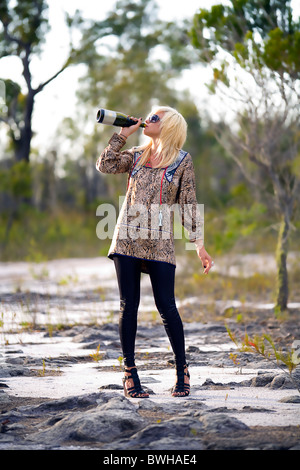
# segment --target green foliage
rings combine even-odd
[[[282,348],[277,347],[273,339],[268,334],[258,335],[251,337],[246,333],[241,341],[237,339],[235,334],[226,325],[227,333],[240,352],[248,352],[257,354],[272,362],[274,362],[281,368],[283,368],[284,372],[288,371],[290,377],[293,381],[292,373],[299,364],[299,360],[295,359],[294,349],[283,351]],[[296,382],[295,385],[300,392],[299,386]]]
[[[94,362],[98,362],[102,360],[103,358],[103,354],[100,353],[100,344],[98,344],[98,345],[95,352],[90,354],[89,356],[91,357]]]
[[[32,177],[31,170],[27,163],[23,161],[14,164],[8,168],[4,169],[0,169],[0,185],[3,193],[5,193],[14,200],[30,199],[32,192]]]
[[[266,0],[262,2],[257,0],[232,0],[230,5],[214,5],[211,10],[201,9],[199,13],[195,15],[193,28],[190,33],[192,43],[200,52],[201,59],[208,63],[219,56],[220,49],[224,50],[231,55],[241,67],[245,68],[248,72],[252,72],[254,67],[262,71],[266,67],[271,71],[281,74],[286,73],[295,78],[299,78],[300,68],[300,57],[299,53],[300,39],[300,19],[294,21],[289,0]],[[225,60],[214,72],[214,81],[219,80],[228,85],[228,65]]]
[[[252,206],[240,208],[237,206],[230,207],[226,212],[225,216],[227,229],[230,233],[236,237],[240,235],[247,236],[254,232],[257,228],[262,215],[266,213],[266,208],[261,204],[257,203],[253,203]]]
[[[68,118],[60,128],[59,138],[70,145],[69,157],[57,149],[57,158],[47,154],[45,161],[32,153],[30,165],[20,165],[8,170],[2,168],[0,172],[2,217],[0,232],[2,241],[6,238],[6,246],[1,259],[28,259],[37,261],[58,256],[80,256],[105,254],[109,241],[103,243],[95,238],[95,209],[103,200],[118,203],[118,197],[126,191],[126,179],[125,175],[104,176],[96,173],[94,166],[96,159],[113,131],[112,127],[95,125],[84,132],[87,117],[96,114],[95,104],[145,117],[154,102],[162,102],[178,108],[188,120],[189,132],[185,148],[192,154],[196,172],[198,201],[205,204],[207,243],[212,253],[222,253],[232,249],[241,240],[251,238],[273,221],[270,212],[266,213],[266,205],[255,203],[255,196],[230,158],[213,134],[211,122],[201,120],[194,101],[186,90],[178,92],[172,80],[197,59],[199,51],[192,48],[188,39],[188,24],[167,22],[158,19],[156,1],[145,0],[129,1],[119,0],[103,21],[84,20],[78,10],[72,17],[67,16],[67,26],[81,32],[80,48],[72,50],[70,62],[87,64],[87,73],[80,84],[78,112],[75,119]],[[262,61],[268,57],[275,62],[275,44],[277,40],[286,64],[297,66],[296,52],[299,39],[292,21],[277,4],[272,22],[277,28],[271,28],[259,10],[257,1],[242,0],[232,2],[232,8],[221,5],[214,6],[210,11],[202,10],[195,19],[194,37],[199,40],[201,27],[211,34],[205,36],[208,45],[213,48],[214,34],[217,40],[215,53],[221,45],[232,53],[241,64],[250,61],[251,47],[257,47],[256,58]],[[17,43],[11,44],[4,36],[8,32],[32,45],[31,54],[39,52],[48,28],[47,1],[0,1],[2,28],[0,32],[1,55],[18,53],[20,59],[24,54]],[[16,143],[20,135],[27,99],[19,84],[7,79],[5,85],[11,136]],[[215,83],[228,80],[226,63],[215,68]],[[289,133],[280,153],[288,153]],[[297,166],[297,161],[290,159],[291,173]],[[133,136],[130,145],[138,144],[138,136]],[[262,122],[259,135],[265,133]],[[277,163],[277,156],[273,153],[273,161]],[[206,50],[212,58],[214,52]],[[247,125],[247,115],[242,124]],[[260,181],[266,181],[263,173]],[[285,173],[282,178],[290,176]]]
[[[213,78],[209,88],[211,92],[228,97],[226,104],[233,102],[236,128],[232,130],[224,129],[219,130],[219,139],[236,162],[246,178],[257,191],[262,201],[277,211],[276,217],[285,220],[285,234],[283,238],[279,232],[277,254],[278,270],[277,305],[282,311],[286,308],[288,299],[286,259],[291,222],[299,205],[300,178],[296,171],[300,145],[299,132],[299,97],[300,61],[299,50],[300,18],[294,19],[290,0],[232,0],[227,4],[214,6],[210,10],[202,9],[194,18],[194,23],[191,33],[191,39],[202,60],[213,67]],[[238,222],[237,211],[230,210],[228,217]],[[249,224],[246,230],[250,234],[255,228],[255,222],[251,228]]]
[[[26,96],[21,90],[21,86],[17,83],[9,79],[5,79],[7,80],[2,80],[4,84],[5,88],[5,112],[0,115],[0,122],[3,121],[7,123],[8,127],[8,135],[10,138],[10,146],[15,148],[16,144],[20,138],[20,126],[22,126],[23,120],[26,101]]]
[[[22,210],[19,215],[15,220],[10,230],[10,234],[6,244],[1,253],[1,261],[14,261],[25,260],[33,262],[42,262],[49,259],[56,259],[65,258],[106,256],[110,242],[110,240],[98,240],[96,233],[97,219],[95,215],[95,210],[83,212],[65,207],[58,210],[53,214],[35,209],[27,205],[23,205]],[[0,218],[0,239],[3,244],[7,220],[7,216],[3,215]]]
[[[228,195],[228,201],[216,209],[209,208],[205,217],[205,238],[207,246],[211,246],[215,255],[227,252],[234,249],[238,242],[242,247],[244,242],[247,248],[247,240],[251,242],[250,246],[245,250],[259,250],[263,237],[263,233],[268,227],[271,224],[272,220],[266,209],[265,205],[253,201],[245,203],[243,197],[238,195],[229,200],[230,196]],[[269,244],[268,251],[273,248]]]
[[[220,48],[232,55],[239,65],[249,72],[255,67],[261,70],[266,67],[270,70],[281,74],[286,73],[295,78],[299,78],[300,68],[300,57],[299,53],[300,41],[300,19],[293,20],[291,4],[290,0],[266,0],[262,2],[257,0],[231,0],[230,5],[215,5],[210,10],[202,9],[194,18],[194,24],[190,34],[193,45],[200,50],[201,59],[209,63],[219,55]],[[220,67],[215,69],[214,79],[223,81],[223,83],[228,84],[227,77],[228,67],[225,68],[226,60]]]
[[[49,29],[47,14],[48,4],[46,0],[39,0],[33,1],[29,0],[25,0],[13,2],[10,0],[1,0],[0,9],[0,13],[1,21],[3,25],[3,29],[0,33],[0,57],[11,55],[23,56],[25,52],[24,45],[31,45],[35,53],[40,51],[40,45],[44,42],[46,33]]]
[[[300,56],[299,52],[300,48],[300,31],[296,31],[292,34],[285,34],[279,27],[270,32],[263,51],[262,52],[262,57],[267,67],[268,67],[272,70],[282,73],[288,73],[294,76],[299,76],[300,68]]]

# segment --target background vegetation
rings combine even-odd
[[[69,53],[64,64],[51,76],[37,85],[38,77],[33,77],[30,68],[32,60],[43,52],[44,42],[50,27],[48,19],[48,4],[46,0],[20,1],[0,0],[0,59],[17,55],[22,65],[24,84],[5,79],[5,99],[1,101],[0,210],[0,235],[1,261],[27,260],[36,261],[66,257],[89,257],[106,255],[110,240],[101,241],[96,236],[96,207],[103,202],[110,202],[118,206],[118,199],[126,190],[126,177],[98,174],[95,169],[96,160],[114,129],[93,124],[98,105],[144,117],[154,103],[169,104],[182,112],[188,123],[189,131],[185,149],[193,155],[197,182],[198,202],[205,204],[205,242],[207,250],[215,257],[237,253],[273,253],[280,248],[284,254],[278,266],[277,281],[286,267],[287,252],[299,250],[299,181],[300,165],[299,142],[299,110],[300,34],[299,19],[292,16],[293,12],[289,0],[231,0],[231,6],[220,5],[198,11],[190,21],[172,22],[158,19],[155,0],[118,0],[104,20],[85,19],[78,11],[72,17],[66,14],[66,24],[70,33]],[[59,125],[55,139],[43,153],[32,144],[35,97],[68,68],[85,66],[85,74],[79,83],[77,95],[78,107],[75,117],[66,117]],[[185,71],[200,63],[212,69],[211,93],[223,100],[241,104],[231,115],[230,121],[225,119],[218,109],[198,109],[192,96],[182,80],[181,87],[175,86]],[[285,298],[277,299],[279,306],[286,307],[288,297],[287,272],[283,272]],[[243,86],[246,75],[251,76],[253,87]],[[185,246],[178,240],[178,253],[182,253]],[[279,237],[287,230],[284,242],[279,245]],[[76,44],[71,40],[76,35]]]

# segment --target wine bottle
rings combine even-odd
[[[99,123],[121,127],[129,127],[137,123],[135,121],[126,115],[122,113],[114,111],[103,109],[102,108],[97,111],[97,122]],[[140,127],[146,127],[146,123],[141,123]]]

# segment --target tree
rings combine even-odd
[[[49,27],[47,16],[48,5],[46,0],[19,0],[15,2],[8,0],[0,0],[0,59],[6,56],[14,56],[19,57],[22,62],[23,68],[22,72],[26,85],[26,92],[23,93],[19,84],[10,80],[5,80],[7,113],[0,117],[0,121],[4,121],[9,127],[9,134],[12,139],[15,157],[16,161],[24,161],[29,162],[31,141],[33,133],[32,128],[32,117],[34,106],[34,101],[37,94],[43,91],[45,87],[57,77],[70,63],[69,57],[60,69],[51,77],[34,88],[32,84],[32,76],[30,68],[30,64],[33,56],[40,54],[45,37]]]
[[[175,92],[170,84],[170,80],[178,77],[183,69],[188,67],[195,60],[196,55],[189,43],[187,22],[179,26],[171,22],[166,22],[157,18],[157,3],[153,0],[118,0],[113,9],[104,21],[92,21],[82,25],[82,40],[78,60],[84,62],[88,68],[86,76],[81,80],[80,99],[93,104],[101,102],[105,106],[109,106],[115,109],[123,108],[142,116],[149,111],[149,104],[155,100],[174,101]]]
[[[180,108],[181,104],[185,104],[189,115],[199,119],[196,109],[192,108],[191,99],[188,94],[184,95],[174,88],[171,81],[179,76],[183,68],[188,67],[196,58],[196,52],[189,43],[188,30],[190,26],[184,23],[179,26],[173,23],[159,20],[157,16],[157,3],[153,0],[137,0],[133,1],[119,0],[103,21],[89,20],[80,25],[82,36],[76,59],[87,66],[87,71],[80,81],[80,86],[77,94],[79,103],[76,119],[76,128],[79,124],[81,138],[84,134],[84,123],[91,123],[91,116],[95,124],[92,132],[89,124],[83,144],[84,152],[80,159],[85,159],[87,166],[94,169],[96,159],[113,132],[112,128],[96,124],[96,115],[97,107],[107,108],[146,118],[153,104],[158,102]],[[97,177],[110,182],[108,189],[110,197],[116,202],[119,195],[123,193],[125,181],[122,175],[112,178],[99,175]],[[130,139],[130,145],[138,144],[139,132]],[[70,129],[75,125],[69,120]]]
[[[298,169],[300,141],[299,129],[300,121],[299,109],[300,89],[300,19],[293,19],[293,12],[289,0],[231,0],[231,6],[216,5],[209,10],[203,9],[194,17],[194,24],[191,34],[192,42],[204,62],[211,65],[213,70],[213,78],[210,88],[213,93],[222,94],[227,100],[227,105],[233,103],[231,133],[219,133],[219,139],[237,163],[245,176],[264,196],[264,201],[271,195],[279,221],[279,227],[276,256],[277,264],[277,277],[276,310],[286,310],[288,301],[288,281],[287,258],[292,221],[299,203],[300,178]]]

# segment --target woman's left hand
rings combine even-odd
[[[202,248],[197,247],[197,253],[202,263],[202,265],[204,269],[204,274],[208,274],[209,271],[213,265],[213,263],[212,259],[208,253],[206,251],[204,246],[200,247]]]

